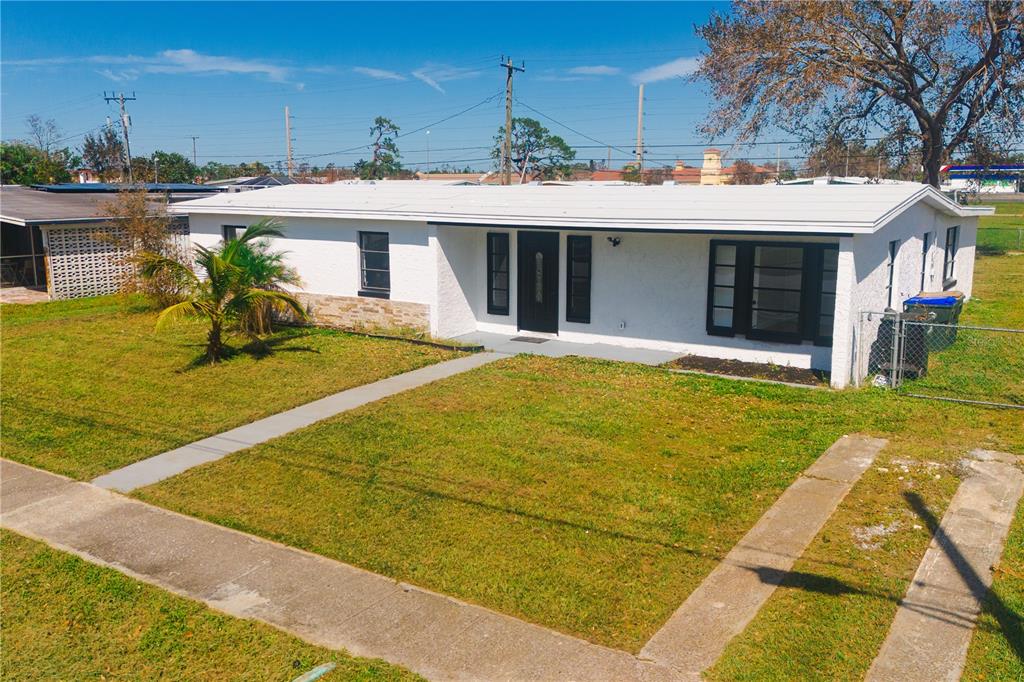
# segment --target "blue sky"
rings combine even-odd
[[[279,160],[285,153],[283,107],[288,104],[293,115],[294,156],[319,164],[351,164],[366,152],[330,153],[364,144],[372,117],[386,114],[407,132],[431,124],[504,91],[504,72],[497,66],[501,53],[525,62],[526,72],[515,77],[516,115],[535,117],[575,146],[597,144],[551,119],[601,142],[633,150],[638,81],[646,81],[646,142],[650,145],[702,145],[694,129],[709,108],[701,87],[683,81],[703,47],[692,29],[722,3],[302,3],[280,2],[208,3],[4,3],[2,7],[2,138],[24,137],[26,116],[34,112],[57,121],[72,146],[80,145],[82,133],[117,117],[114,105],[103,102],[103,91],[134,91],[138,100],[129,103],[133,155],[145,155],[157,149],[192,154],[192,135],[198,135],[199,161]],[[503,119],[503,97],[496,97],[464,114],[399,140],[406,165],[425,164],[429,144],[431,162],[486,167],[487,148]],[[678,156],[697,166],[700,147],[652,148],[650,158],[669,163]],[[605,159],[606,149],[578,149],[578,159]],[[626,154],[613,150],[614,165],[620,165]]]

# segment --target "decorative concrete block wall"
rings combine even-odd
[[[346,329],[413,329],[421,331],[429,331],[430,319],[430,306],[425,304],[366,297],[354,297],[301,293],[296,295],[307,308],[315,324]]]
[[[78,226],[42,226],[49,293],[53,299],[59,300],[114,293],[120,289],[125,277],[131,276],[132,266],[127,260],[130,252],[121,246],[127,238],[127,233],[121,228],[114,225],[87,225]],[[182,258],[186,257],[190,249],[187,223],[178,220],[170,229],[175,250]]]

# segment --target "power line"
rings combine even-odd
[[[503,93],[496,93],[473,105],[453,114],[439,120],[420,127],[416,129],[399,134],[396,138],[401,138],[439,125],[471,111],[492,101]],[[301,160],[305,160],[343,154],[363,150],[372,147],[372,143],[367,143],[361,145],[341,150],[323,153],[307,155],[296,157]]]

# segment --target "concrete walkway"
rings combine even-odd
[[[580,680],[653,681],[679,679],[674,671],[623,652],[602,647],[469,604],[334,561],[145,504],[98,487],[0,459],[0,525],[173,592],[200,601],[228,614],[263,621],[319,645],[400,664],[430,679]]]
[[[134,463],[98,477],[91,482],[100,487],[126,492],[175,476],[195,466],[220,459],[226,456],[371,402],[479,367],[504,356],[494,353],[478,353],[439,363],[343,391],[225,432]]]
[[[631,362],[656,366],[680,357],[682,353],[639,348],[632,348],[600,343],[578,343],[561,340],[554,337],[549,338],[542,336],[515,336],[486,332],[473,332],[454,338],[461,342],[482,345],[488,350],[511,355],[522,353],[555,357],[576,356],[626,362]]]
[[[992,582],[992,567],[998,564],[1007,534],[1024,487],[1024,473],[1015,464],[1019,458],[1009,454],[978,450],[970,454],[975,461],[968,462],[968,474],[959,487],[938,528],[924,505],[910,497],[911,504],[933,532],[933,539],[900,606],[887,637],[865,679],[872,681],[901,682],[956,680],[960,678],[977,618]]]
[[[695,680],[718,660],[729,641],[745,629],[854,484],[870,466],[887,441],[855,435],[842,437],[796,480],[690,596],[642,649],[640,656],[690,674]]]

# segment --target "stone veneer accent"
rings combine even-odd
[[[366,297],[333,296],[321,294],[300,293],[296,296],[304,305],[310,314],[314,323],[318,325],[351,329],[365,328],[392,329],[398,328],[429,331],[430,323],[430,306],[425,304]]]

